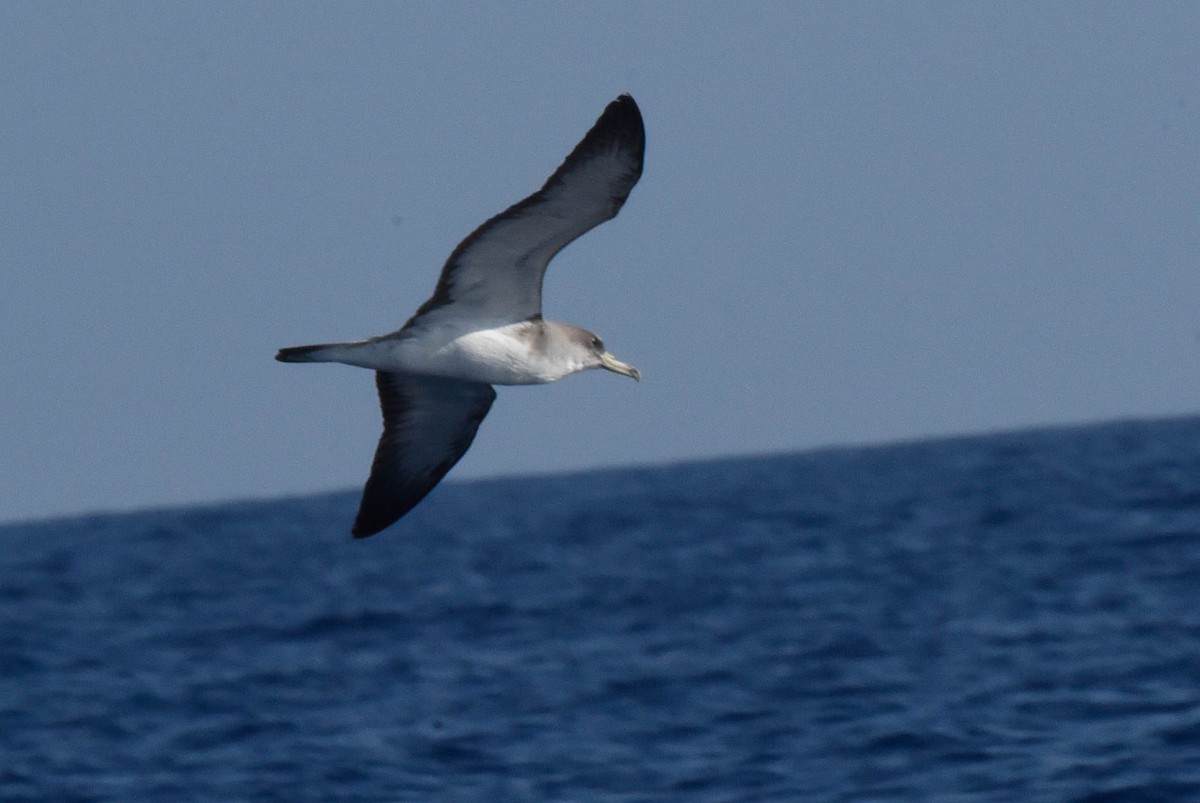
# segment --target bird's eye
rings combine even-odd
[[[603,351],[604,347],[603,342],[597,337],[593,336],[591,343],[592,348],[598,351]]]

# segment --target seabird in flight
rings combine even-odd
[[[284,348],[275,357],[281,362],[338,362],[375,370],[384,426],[352,531],[355,537],[368,537],[390,526],[420,502],[466,452],[496,396],[493,386],[549,383],[581,370],[602,368],[639,380],[639,371],[610,354],[596,335],[578,326],[544,319],[541,308],[542,280],[550,260],[573,240],[617,214],[642,173],[645,137],[640,110],[628,94],[616,98],[540,190],[480,225],[454,249],[444,266],[433,294],[398,331],[366,340]]]

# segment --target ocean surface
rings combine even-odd
[[[0,529],[0,801],[1200,801],[1200,418],[1125,423],[539,478],[446,484],[397,527],[361,542],[348,537],[358,493],[14,524]]]

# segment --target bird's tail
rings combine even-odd
[[[284,348],[280,349],[276,355],[275,359],[281,362],[293,362],[293,363],[338,361],[338,355],[334,354],[341,344],[319,344]]]
[[[283,348],[276,355],[276,360],[283,362],[300,363],[323,362],[334,362],[369,368],[376,368],[381,358],[378,338],[361,341],[330,343]],[[386,352],[386,344],[383,350]]]

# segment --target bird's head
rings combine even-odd
[[[585,332],[588,336],[587,345],[591,358],[588,367],[601,368],[630,377],[640,382],[640,373],[637,368],[619,360],[606,350],[602,340],[593,333]]]

